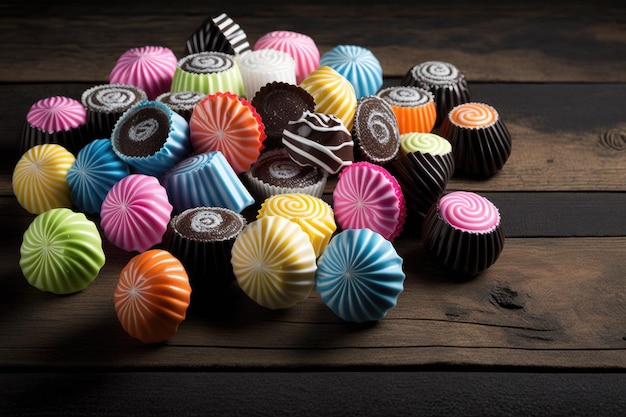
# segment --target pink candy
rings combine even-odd
[[[127,251],[134,251],[143,252],[162,241],[162,237],[166,230],[173,208],[169,202],[166,190],[155,177],[142,174],[132,174],[118,181],[106,195],[101,208],[101,226],[106,238],[115,245]]]
[[[159,46],[146,46],[139,48],[133,48],[128,50],[120,56],[109,77],[109,81],[112,85],[116,83],[133,85],[142,89],[146,92],[148,99],[153,100],[161,94],[169,91],[171,86],[173,77],[178,61],[173,51],[167,48]]]
[[[357,162],[343,169],[339,174],[338,181],[333,194],[335,219],[342,229],[358,229],[367,228],[381,234],[385,239],[392,241],[400,234],[406,218],[406,204],[398,182],[389,172],[382,167],[368,162]]]
[[[67,97],[59,96],[55,96],[40,100],[32,105],[27,115],[27,122],[31,125],[42,130],[50,133],[69,130],[80,126],[86,123],[87,111],[79,101]]]

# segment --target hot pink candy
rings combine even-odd
[[[54,96],[39,100],[32,105],[27,115],[27,122],[34,127],[50,133],[69,130],[80,126],[86,123],[87,111],[79,101],[67,97],[59,96]]]

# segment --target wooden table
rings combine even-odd
[[[444,2],[404,5],[394,1],[367,6],[359,2],[197,2],[191,4],[148,2],[64,3],[3,1],[0,5],[0,115],[0,216],[0,336],[0,415],[161,415],[393,415],[417,414],[444,415],[618,415],[626,406],[626,8],[596,1],[543,2],[530,0],[520,4]],[[487,272],[468,282],[452,282],[424,252],[420,238],[405,236],[394,242],[407,276],[397,307],[376,324],[358,325],[342,322],[322,303],[317,293],[288,311],[269,311],[237,292],[227,306],[206,315],[189,314],[176,335],[161,346],[146,346],[128,336],[119,325],[111,299],[120,270],[133,255],[105,242],[106,263],[97,279],[81,293],[61,297],[39,291],[25,281],[18,264],[22,235],[34,217],[18,205],[11,188],[11,173],[20,155],[16,144],[29,107],[38,99],[60,94],[77,99],[86,88],[105,82],[117,58],[129,48],[150,45],[168,46],[181,58],[187,37],[205,18],[225,11],[243,27],[252,43],[266,32],[283,28],[311,35],[322,53],[341,43],[367,46],[382,63],[386,85],[397,85],[410,67],[425,60],[443,60],[454,64],[466,74],[475,100],[494,105],[512,134],[513,153],[501,172],[488,180],[451,179],[447,190],[475,191],[489,198],[501,211],[506,239],[503,254]]]

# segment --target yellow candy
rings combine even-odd
[[[315,284],[315,274],[317,270],[315,253],[307,235],[298,225],[280,216],[266,216],[252,222],[237,236],[231,251],[231,261],[236,279],[240,287],[249,297],[260,305],[272,309],[282,309],[291,307],[309,296]]]
[[[306,90],[314,99],[316,104],[315,111],[319,113],[333,114],[341,120],[348,130],[352,129],[357,103],[356,93],[351,83],[343,76],[335,70],[328,66],[320,66],[309,74],[301,83],[300,87]]]
[[[294,193],[292,194],[280,194],[269,197],[263,203],[258,213],[257,218],[268,216],[279,216],[284,217],[300,226],[308,235],[315,251],[316,257],[319,257],[326,247],[332,235],[337,228],[332,209],[325,201],[317,197],[303,193]]]
[[[50,209],[63,207],[71,208],[70,188],[66,180],[67,173],[75,161],[74,155],[62,146],[57,144],[41,144],[33,147],[24,153],[18,162],[13,172],[12,183],[13,191],[20,205],[32,214],[40,214]]]

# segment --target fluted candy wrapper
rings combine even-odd
[[[251,49],[246,33],[230,16],[225,13],[220,13],[205,20],[192,34],[187,40],[185,47],[185,55],[207,51],[216,51],[236,55],[240,54]]]
[[[188,55],[178,60],[169,91],[173,92],[192,91],[199,92],[205,94],[214,94],[220,92],[230,92],[239,96],[245,97],[245,88],[240,70],[237,61],[233,55],[220,52],[212,52],[208,51]]]
[[[130,167],[118,157],[113,150],[109,139],[96,139],[80,150],[74,162],[67,173],[66,180],[70,188],[71,201],[80,211],[90,214],[99,214],[102,203],[110,189],[120,180],[130,174]]]
[[[412,67],[406,74],[401,83],[402,85],[419,87],[431,92],[434,96],[437,112],[437,118],[435,123],[435,127],[439,127],[452,108],[460,104],[466,103],[471,101],[471,92],[467,81],[463,73],[454,65],[450,63],[442,61],[426,61]]]
[[[155,177],[141,174],[132,174],[125,177],[115,184],[106,195],[101,208],[100,217],[100,223],[105,236],[112,244],[126,251],[132,251],[143,252],[160,243],[165,232],[172,212],[172,206],[169,202],[165,188],[161,185]]]
[[[435,204],[431,208],[424,219],[422,236],[425,250],[430,254],[447,270],[457,275],[473,277],[483,272],[495,263],[503,250],[505,237],[501,225],[501,219],[500,214],[496,206],[486,198],[476,193],[465,191],[455,191],[446,194]]]
[[[82,93],[81,98],[81,103],[87,110],[87,129],[89,136],[89,140],[100,139],[105,138],[110,139],[114,127],[116,123],[125,111],[144,100],[147,100],[147,94],[139,87],[128,84],[101,84],[89,88]]]
[[[58,294],[65,294],[74,293],[82,290],[95,280],[105,261],[105,254],[103,250],[101,237],[97,227],[94,222],[86,218],[85,214],[75,212],[68,208],[55,208],[44,212],[35,217],[24,234],[20,250],[20,267],[28,283],[42,291]]]
[[[28,112],[20,133],[20,150],[23,154],[32,147],[43,144],[59,144],[73,153],[77,152],[87,143],[87,111],[80,102],[72,98],[61,96],[55,96],[40,99],[32,105]]]
[[[67,175],[75,160],[75,156],[61,145],[55,144],[42,144],[31,148],[22,155],[15,166],[12,177],[12,188],[19,204],[31,214],[40,214],[50,209],[63,207],[70,208],[72,205],[71,201],[70,188],[66,180]]]
[[[156,176],[161,176],[173,166],[189,155],[192,151],[190,139],[189,125],[183,117],[164,104],[156,101],[144,101],[128,109],[119,119],[112,133],[111,141],[113,149],[119,158],[132,167],[134,173]]]
[[[330,205],[320,198],[308,194],[300,193],[293,193],[291,194],[282,194],[271,196],[264,201],[258,212],[257,218],[268,216],[282,216],[299,225],[309,236],[314,249],[316,257],[319,257],[326,247],[337,227],[334,218],[333,211]]]
[[[175,211],[179,213],[190,208],[204,206],[224,207],[239,213],[245,208],[253,204],[255,200],[220,151],[210,151],[191,156],[173,167],[162,179],[162,183],[166,189]]]
[[[319,259],[315,280],[317,289],[323,302],[339,317],[344,320],[357,323],[380,320],[386,316],[388,312],[396,306],[398,298],[404,288],[405,275],[402,269],[403,261],[391,243],[376,232],[369,229],[349,229],[339,233],[332,239]]]
[[[177,333],[180,323],[184,321],[190,302],[191,287],[189,283],[189,279],[184,267],[180,261],[167,251],[159,249],[152,249],[135,256],[125,265],[121,272],[113,295],[115,311],[122,328],[131,336],[147,344],[151,344],[165,342]]]
[[[401,134],[401,145],[400,156],[392,162],[390,169],[400,184],[404,196],[406,200],[409,217],[416,221],[416,230],[420,235],[422,221],[429,209],[441,196],[454,172],[454,160],[451,145],[446,139],[433,133],[414,133]]]
[[[378,92],[376,95],[386,100],[391,106],[396,116],[400,133],[401,134],[412,132],[422,132],[427,133],[431,132],[435,125],[437,114],[433,93],[418,87],[400,86],[386,87]]]
[[[231,249],[236,238],[243,229],[247,223],[243,216],[229,209],[220,207],[203,207],[191,208],[173,217],[163,238],[163,247],[181,261],[187,271],[193,291],[192,298],[196,304],[214,300],[219,297],[226,284],[234,280],[231,261]]]
[[[321,56],[319,66],[329,66],[343,76],[353,85],[357,100],[366,96],[375,94],[383,85],[383,71],[380,63],[371,50],[357,45],[348,45],[344,44],[335,46]]]
[[[171,49],[161,46],[146,46],[128,49],[118,59],[109,75],[109,84],[128,84],[136,86],[145,91],[149,100],[153,100],[159,95],[169,90],[177,64],[177,58]]]
[[[511,137],[507,127],[501,119],[499,114],[494,107],[484,103],[472,102],[458,105],[449,112],[448,117],[444,119],[438,133],[451,143],[455,162],[455,173],[483,178],[492,176],[502,169],[511,154]]]
[[[333,193],[335,219],[342,229],[355,229],[368,228],[382,235],[385,239],[392,241],[400,234],[406,219],[406,203],[399,184],[395,178],[384,168],[375,164],[362,161],[345,168],[339,175],[337,183]]]
[[[316,262],[315,252],[308,236],[297,224],[281,216],[266,216],[249,223],[236,239],[232,249],[232,260],[233,270],[238,283],[243,292],[261,306],[271,309],[284,309],[292,307],[297,303],[308,298],[315,284]]]
[[[285,148],[275,148],[262,153],[259,158],[242,177],[247,188],[259,203],[274,195],[281,194],[304,193],[320,198],[322,197],[327,181],[328,173],[316,167],[310,166],[301,166],[291,158]]]

